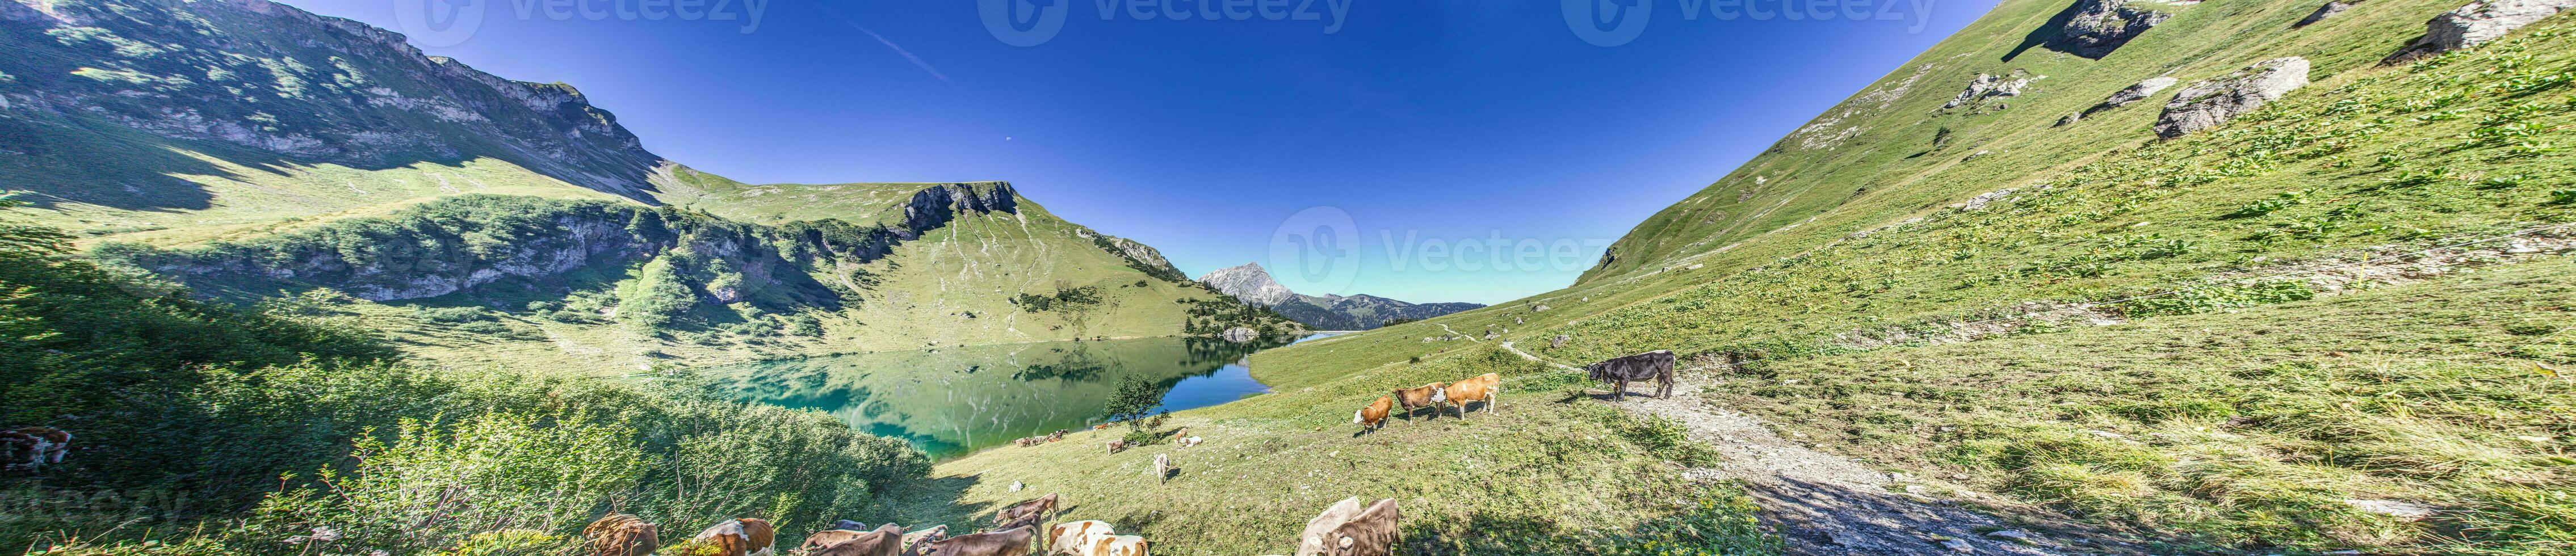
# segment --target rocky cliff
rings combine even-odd
[[[1258,263],[1248,263],[1244,265],[1219,269],[1201,276],[1196,280],[1223,293],[1252,304],[1263,306],[1275,306],[1292,299],[1296,294],[1288,288],[1278,283]]]

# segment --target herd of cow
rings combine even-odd
[[[1039,526],[1058,508],[1059,495],[1053,494],[1001,508],[993,517],[996,527],[982,533],[948,536],[945,524],[914,531],[891,523],[871,528],[860,522],[841,520],[833,528],[812,534],[790,554],[801,556],[1029,556],[1034,548],[1046,555],[1101,556],[1148,556],[1148,543],[1142,536],[1118,534],[1110,523],[1096,520],[1063,521],[1045,528],[1045,536],[1038,536]],[[1387,556],[1399,540],[1400,511],[1392,498],[1364,506],[1355,496],[1335,504],[1310,521],[1298,540],[1295,556]],[[726,520],[702,531],[691,539],[693,555],[733,556],[776,556],[775,527],[755,517]],[[588,556],[649,556],[661,549],[657,526],[628,514],[611,514],[590,524],[584,531]]]
[[[1400,405],[1407,421],[1421,408],[1434,408],[1433,419],[1454,405],[1462,419],[1467,415],[1467,404],[1481,401],[1487,414],[1494,411],[1501,387],[1498,373],[1487,374],[1450,383],[1435,382],[1412,388],[1395,389],[1390,396],[1382,397],[1355,411],[1353,423],[1363,426],[1363,432],[1379,430]],[[1655,398],[1669,397],[1674,384],[1674,355],[1670,351],[1659,350],[1602,361],[1585,367],[1589,379],[1613,384],[1617,398],[1624,400],[1630,381],[1659,381]]]

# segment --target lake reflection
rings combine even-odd
[[[755,363],[711,369],[704,374],[722,394],[747,401],[828,412],[867,433],[904,438],[937,458],[945,458],[1060,429],[1082,429],[1098,422],[1106,401],[1122,376],[1141,375],[1168,389],[1161,408],[1174,411],[1219,404],[1268,391],[1238,361],[1254,351],[1295,343],[1286,337],[1238,343],[1212,338],[1152,338],[1148,339],[1014,344],[861,354]]]

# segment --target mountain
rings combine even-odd
[[[1321,330],[1366,330],[1380,327],[1391,321],[1423,319],[1483,307],[1472,303],[1434,303],[1418,304],[1368,295],[1341,296],[1337,295],[1315,296],[1297,294],[1277,282],[1257,262],[1238,266],[1218,269],[1200,277],[1198,282],[1248,303],[1268,308],[1296,322]]]
[[[2548,399],[2570,367],[2567,261],[2576,251],[2576,163],[2565,146],[2576,143],[2576,20],[2567,1],[2011,0],[1782,137],[1738,168],[1640,222],[1573,286],[1496,306],[1254,355],[1251,368],[1269,385],[1322,392],[1276,406],[1360,407],[1392,387],[1492,370],[1538,382],[1573,376],[1515,367],[1518,352],[1569,367],[1652,350],[1672,350],[1685,370],[1675,402],[1622,403],[1636,413],[1685,422],[1674,434],[1716,451],[1798,553],[1936,551],[1905,531],[1874,532],[1865,522],[1929,508],[1921,504],[1847,519],[1800,510],[1880,503],[1843,489],[1937,493],[1940,499],[1982,499],[2050,551],[2129,542],[2157,553],[2517,554],[2563,552],[2576,512],[2562,504],[2536,504],[2576,484],[2556,458],[2570,440],[2532,415],[2576,410],[2576,400]],[[1766,428],[1823,460],[1866,470],[1856,487],[1817,487],[1809,471],[1758,464],[1781,455]],[[1969,530],[1949,550],[2028,553]],[[1279,451],[1361,450],[1284,431]],[[1010,466],[998,457],[952,464],[959,470]],[[1268,407],[1214,414],[1232,424]],[[1415,367],[1453,370],[1392,377]]]
[[[569,84],[510,81],[413,48],[397,33],[261,0],[214,1],[0,1],[0,112],[0,178],[37,208],[34,221],[74,231],[104,261],[166,277],[208,295],[239,303],[295,302],[302,310],[361,318],[393,333],[414,354],[449,362],[608,372],[666,363],[699,364],[829,353],[1082,338],[1210,334],[1238,326],[1277,332],[1295,326],[1190,282],[1151,246],[1061,220],[1007,182],[747,184],[663,159]]]

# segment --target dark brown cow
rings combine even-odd
[[[1022,502],[998,510],[994,515],[994,523],[999,524],[1008,523],[1030,515],[1038,515],[1043,516],[1056,508],[1059,500],[1059,494],[1051,493],[1042,497]]]
[[[901,553],[903,529],[895,524],[885,524],[871,531],[829,530],[816,533],[808,537],[799,548],[799,552],[808,556],[896,556]]]
[[[1616,389],[1615,398],[1624,402],[1629,382],[1634,381],[1656,380],[1660,383],[1654,397],[1665,398],[1670,396],[1674,383],[1674,354],[1667,350],[1657,350],[1644,353],[1616,358],[1592,364],[1585,368],[1590,379],[1612,383]]]
[[[1383,499],[1363,509],[1357,509],[1357,497],[1344,501],[1327,510],[1310,523],[1300,541],[1295,556],[1388,556],[1400,541],[1399,532],[1400,511],[1394,499]]]
[[[1443,383],[1434,382],[1419,387],[1393,390],[1393,396],[1401,405],[1404,411],[1404,417],[1409,420],[1419,408],[1436,406],[1446,400]]]
[[[1034,529],[1041,525],[1046,516],[1039,513],[1030,513],[1010,520],[994,527],[989,531],[999,531],[1025,527]]]
[[[1030,552],[1030,545],[1036,534],[1034,528],[1018,528],[1001,531],[957,536],[925,544],[920,553],[925,556],[1027,556]]]
[[[0,469],[35,471],[45,465],[61,463],[66,455],[72,440],[71,433],[50,427],[27,426],[0,431]]]
[[[647,556],[659,549],[658,528],[655,524],[644,522],[635,516],[626,514],[609,514],[585,527],[583,535],[587,542],[588,556]]]

